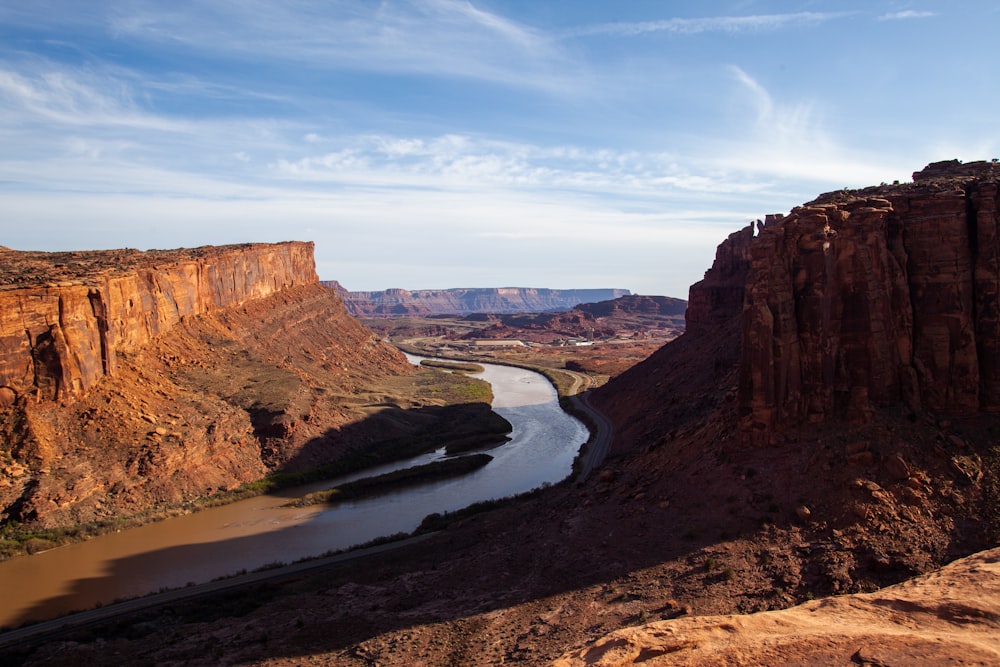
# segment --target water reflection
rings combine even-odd
[[[581,423],[560,410],[555,392],[544,377],[524,369],[489,365],[481,376],[493,385],[494,409],[514,425],[510,442],[490,451],[495,460],[469,475],[405,489],[382,496],[328,507],[286,508],[287,498],[351,479],[441,458],[443,450],[412,460],[270,496],[263,496],[62,547],[51,551],[0,563],[0,590],[5,591],[0,610],[0,625],[17,625],[27,620],[40,620],[119,599],[200,582],[278,562],[288,562],[356,545],[387,535],[414,530],[428,513],[455,511],[479,501],[509,496],[562,480],[571,472],[572,462],[587,434]]]

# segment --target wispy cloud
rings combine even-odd
[[[738,173],[764,182],[769,177],[785,183],[804,182],[831,183],[842,179],[845,185],[859,186],[884,180],[888,174],[899,173],[898,165],[889,164],[882,155],[869,155],[832,135],[826,127],[814,103],[808,100],[778,100],[755,78],[738,66],[730,66],[730,72],[738,86],[735,93],[744,93],[753,121],[745,136],[727,141],[712,151],[719,167],[731,170],[735,179]]]
[[[730,71],[743,90],[748,93],[754,113],[757,131],[765,135],[761,143],[765,145],[776,143],[785,146],[791,144],[808,143],[815,146],[824,139],[820,122],[817,120],[813,105],[805,101],[776,103],[773,97],[765,87],[740,67],[732,65]]]
[[[936,16],[936,12],[928,11],[907,10],[884,14],[878,18],[883,21],[893,20],[902,20],[928,18]]]
[[[558,73],[567,57],[552,40],[540,31],[459,0],[415,0],[411,2],[360,3],[337,0],[326,2],[273,3],[260,0],[193,1],[184,13],[148,5],[120,4],[108,18],[110,31],[121,39],[139,39],[172,46],[180,44],[195,51],[237,60],[266,58],[280,62],[295,62],[316,70],[346,70],[405,73],[486,80],[519,87],[566,88],[570,77]]]
[[[465,135],[450,134],[427,138],[368,135],[342,139],[336,150],[295,159],[283,158],[272,163],[273,177],[286,182],[352,184],[357,187],[429,189],[472,192],[489,190],[548,191],[573,192],[580,196],[641,197],[649,208],[662,207],[664,201],[704,197],[706,193],[726,192],[732,195],[751,191],[760,184],[733,181],[712,170],[685,166],[683,157],[667,153],[627,150],[589,149],[573,146],[546,146],[500,141]]]
[[[732,33],[774,31],[792,27],[816,25],[848,15],[844,12],[829,13],[807,12],[798,13],[694,18],[676,18],[656,21],[607,23],[573,28],[562,34],[566,37],[580,37],[596,35],[631,36],[652,33],[667,33],[689,35],[711,32]]]
[[[117,126],[164,131],[178,131],[189,125],[183,121],[176,121],[144,112],[134,101],[132,89],[120,78],[89,70],[43,66],[30,71],[18,72],[0,61],[0,99],[6,122],[33,124],[48,122],[71,126]]]

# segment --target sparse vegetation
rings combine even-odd
[[[484,371],[484,367],[478,364],[457,362],[444,361],[433,359],[425,359],[421,361],[421,366],[464,373],[480,373]]]

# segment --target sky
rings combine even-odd
[[[784,213],[826,191],[911,179],[912,172],[935,160],[989,160],[1000,155],[1000,3],[990,0],[701,1],[635,0],[201,0],[155,1],[0,0],[0,245],[21,250],[145,249],[291,240],[314,241],[318,275],[353,290],[485,287],[614,288],[686,298],[689,285],[701,279],[726,236],[767,213]]]

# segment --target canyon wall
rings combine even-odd
[[[5,285],[0,286],[0,407],[9,406],[23,393],[46,399],[76,398],[105,376],[114,375],[119,353],[136,350],[189,316],[209,313],[271,295],[285,288],[317,282],[311,243],[290,242],[272,245],[253,244],[172,251],[110,251],[91,253],[31,253],[1,250]]]
[[[717,247],[716,256],[712,266],[705,274],[704,279],[690,287],[687,308],[685,313],[686,331],[700,333],[742,314],[747,274],[750,267],[750,248],[754,238],[753,226],[751,225],[729,235],[727,239]]]
[[[477,313],[504,314],[569,310],[581,303],[590,303],[613,299],[631,294],[628,289],[570,289],[564,290],[540,288],[458,288],[439,290],[415,290],[393,289],[381,291],[348,291],[335,281],[324,281],[323,284],[337,291],[352,316],[365,318],[440,315],[465,315]]]
[[[0,502],[0,526],[7,522],[54,527],[108,520],[193,501],[261,478],[273,471],[301,471],[328,464],[383,438],[397,437],[409,426],[407,411],[388,407],[397,383],[413,371],[403,355],[348,315],[336,293],[320,285],[314,269],[311,243],[294,242],[143,252],[132,250],[55,253],[0,251]]]
[[[913,412],[960,414],[1000,409],[1000,216],[997,207],[1000,165],[982,162],[965,165],[955,161],[935,164],[914,175],[914,182],[830,193],[762,226],[750,245],[750,262],[743,309],[739,404],[755,440],[767,441],[776,429],[805,422],[822,422],[833,416],[864,422],[876,408],[898,403]],[[698,319],[715,292],[692,288],[691,301]]]

